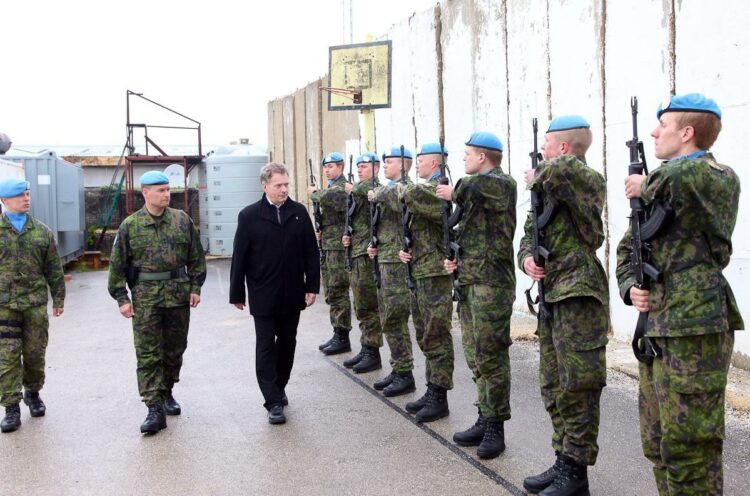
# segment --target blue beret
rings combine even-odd
[[[372,158],[369,154],[365,153],[366,154],[361,155],[356,158],[356,162],[357,164],[364,163],[369,163],[374,162]]]
[[[439,143],[427,143],[422,146],[416,156],[431,154],[441,154],[441,147]],[[443,154],[448,155],[447,149],[443,146]]]
[[[20,195],[30,188],[29,182],[19,178],[7,178],[0,181],[0,198],[11,198]]]
[[[708,98],[702,94],[698,93],[690,93],[683,95],[678,95],[670,96],[669,100],[660,105],[657,111],[657,118],[661,117],[664,112],[697,112],[712,113],[721,120],[721,111],[719,107],[713,99]]]
[[[547,133],[554,132],[565,131],[575,129],[586,129],[590,128],[590,124],[582,117],[578,115],[565,115],[554,118],[550,123]]]
[[[499,151],[503,152],[503,145],[500,139],[492,133],[488,132],[474,132],[464,145]]]
[[[153,170],[145,173],[140,177],[139,181],[141,185],[158,185],[169,184],[169,180],[167,176],[162,172]]]
[[[401,156],[400,147],[396,146],[392,146],[389,151],[383,154],[383,160],[390,158],[400,158]],[[411,151],[404,147],[404,159],[412,159],[413,157]]]
[[[380,163],[380,158],[376,152],[366,152],[362,155],[365,156],[369,156],[371,161],[376,163]]]
[[[332,152],[325,156],[321,163],[324,165],[330,163],[344,162],[344,158],[340,153],[336,152]]]

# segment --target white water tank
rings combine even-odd
[[[205,185],[200,183],[201,223],[201,236],[204,247],[210,255],[231,256],[233,247],[233,241],[237,226],[237,218],[240,211],[246,206],[259,200],[263,192],[259,178],[260,170],[268,161],[266,148],[254,145],[245,144],[217,148],[205,158],[205,176],[200,174],[201,181],[205,180]]]

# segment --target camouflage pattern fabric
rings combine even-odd
[[[22,397],[22,387],[31,392],[41,391],[45,380],[45,356],[48,339],[48,317],[47,313],[48,291],[52,296],[53,308],[64,308],[65,288],[64,273],[52,232],[47,226],[29,215],[20,233],[13,228],[5,215],[0,215],[0,320],[17,321],[21,326],[0,326],[0,405],[5,406],[19,403]]]
[[[465,208],[457,231],[456,240],[460,247],[459,266],[459,283],[463,285],[484,284],[508,289],[515,288],[515,275],[513,257],[513,241],[516,225],[516,201],[517,193],[515,180],[498,167],[485,174],[464,177],[457,184],[453,194],[453,200]]]
[[[372,261],[366,254],[352,258],[351,284],[354,308],[358,320],[361,333],[360,342],[362,346],[382,347],[383,343],[382,331],[379,313],[377,289],[374,279]]]
[[[512,312],[512,305],[515,298],[515,290],[476,284],[462,287],[463,300],[459,302],[458,309],[461,325],[464,354],[477,389],[478,397],[476,404],[484,417],[492,421],[500,422],[511,419],[510,399],[511,375],[509,348],[512,343],[510,333],[510,323]]]
[[[644,454],[653,464],[658,489],[661,495],[721,494],[723,485],[722,456],[724,433],[724,399],[727,373],[734,340],[733,331],[745,329],[731,288],[721,272],[729,262],[732,251],[731,237],[736,223],[740,190],[739,178],[730,167],[717,163],[711,153],[698,158],[680,158],[664,163],[650,174],[641,186],[641,197],[648,208],[658,202],[668,202],[675,211],[675,219],[652,240],[651,263],[663,273],[663,280],[651,285],[649,296],[650,309],[646,335],[652,337],[664,354],[650,365],[640,364],[640,397],[641,436]],[[617,276],[621,296],[626,304],[631,304],[629,292],[635,281],[630,268],[630,235],[628,231],[618,246]]]
[[[380,221],[378,231],[379,244],[378,247],[378,261],[381,263],[396,263],[401,264],[398,254],[402,247],[403,240],[402,229],[402,214],[401,203],[399,198],[400,190],[405,186],[398,182],[391,185],[379,186],[374,190],[375,196],[374,202],[377,203],[380,211]],[[406,177],[407,185],[413,184],[410,178]]]
[[[351,223],[353,231],[351,236],[352,242],[352,259],[366,254],[370,239],[370,234],[369,203],[367,195],[368,191],[373,188],[373,181],[369,179],[357,183],[353,188],[351,193],[355,204],[355,209],[352,215]]]
[[[0,306],[0,320],[11,320],[23,323],[21,327],[0,325],[0,406],[7,406],[17,404],[22,400],[22,385],[28,392],[37,392],[41,390],[45,381],[45,354],[48,342],[48,317],[46,305],[32,307],[26,307],[22,310],[14,310],[4,306]]]
[[[347,204],[347,194],[344,188],[347,183],[342,173],[328,188],[322,190],[318,190],[313,193],[311,199],[320,203],[321,217],[322,247],[324,251],[332,250],[337,251],[345,251],[340,238],[344,235]]]
[[[425,368],[427,383],[437,385],[447,389],[453,389],[454,351],[451,333],[453,308],[452,293],[452,281],[449,275],[433,277],[423,277],[415,280],[416,290],[412,298],[412,317],[415,328],[417,342],[425,357],[426,364]]]
[[[406,205],[412,216],[410,226],[412,237],[412,272],[414,279],[418,279],[427,277],[444,276],[445,272],[443,265],[445,255],[442,244],[442,220],[443,202],[436,196],[437,178],[433,178],[429,182],[416,185],[410,184],[403,188],[400,194],[400,198]]]
[[[345,268],[345,252],[342,250],[325,250],[325,263],[321,271],[324,286],[325,296],[325,301],[329,306],[329,316],[331,324],[334,329],[347,330],[351,330],[351,302],[349,297],[350,275]],[[339,233],[339,245],[341,246],[341,237],[342,233]]]
[[[598,300],[590,297],[576,297],[549,304],[550,319],[537,321],[540,351],[540,367],[539,374],[543,403],[552,421],[553,431],[552,446],[555,451],[568,456],[580,464],[593,465],[596,461],[598,450],[597,438],[599,429],[601,392],[606,383],[606,357],[605,346],[607,342],[608,312]]]
[[[390,365],[396,373],[403,373],[413,370],[413,359],[411,339],[408,328],[408,320],[410,312],[411,297],[406,285],[407,270],[406,265],[400,262],[394,263],[379,263],[381,274],[381,286],[378,292],[378,300],[381,325],[390,350]]]
[[[642,445],[645,456],[654,464],[653,470],[660,495],[690,495],[723,494],[722,449],[723,451],[725,390],[734,341],[733,331],[695,336],[655,339],[656,344],[662,349],[663,356],[654,360],[652,365],[639,364],[639,408]]]
[[[163,272],[185,267],[187,272],[173,279],[154,281],[138,281],[131,290],[134,315],[132,321],[137,361],[137,371],[139,391],[144,402],[148,405],[162,401],[164,396],[179,379],[179,372],[187,342],[189,323],[189,294],[199,294],[206,277],[206,263],[198,233],[188,215],[183,211],[167,208],[161,217],[152,217],[145,207],[124,220],[115,239],[110,260],[108,288],[111,296],[117,300],[120,306],[130,302],[125,287],[125,278],[128,261],[143,272]]]
[[[603,221],[601,216],[606,195],[606,186],[603,176],[586,165],[585,158],[564,155],[549,161],[541,162],[530,185],[530,189],[543,192],[546,198],[552,198],[560,204],[556,216],[544,230],[546,248],[552,253],[545,265],[545,298],[547,302],[557,302],[569,297],[588,296],[596,298],[604,305],[608,305],[608,286],[604,270],[596,255],[596,251],[604,241]],[[519,266],[523,268],[523,261],[533,254],[531,234],[532,215],[528,215],[525,227],[525,234],[521,241],[518,257]]]

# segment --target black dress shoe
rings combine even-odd
[[[33,392],[25,391],[23,401],[29,408],[31,417],[39,417],[44,416],[46,411],[46,407],[44,403],[40,397],[39,392]]]
[[[175,400],[171,392],[169,392],[164,401],[164,412],[168,415],[175,416],[181,414],[181,407],[179,403]]]
[[[12,432],[18,429],[21,425],[21,418],[20,407],[18,403],[7,406],[5,408],[5,416],[0,423],[0,431],[3,433]]]
[[[289,403],[287,396],[285,393],[281,393],[283,394],[281,402],[282,401],[282,406],[287,406]]]
[[[374,382],[373,385],[374,389],[378,390],[382,390],[393,382],[394,379],[397,374],[395,371],[391,371],[387,376],[381,379]]]
[[[285,424],[286,420],[283,409],[283,405],[278,404],[271,407],[268,412],[268,420],[270,424]]]
[[[148,434],[154,434],[167,427],[166,418],[162,404],[158,403],[156,404],[148,405],[148,413],[145,420],[140,427],[141,433]]]
[[[392,383],[383,390],[384,397],[393,397],[409,393],[415,391],[415,383],[413,375],[411,371],[409,371],[402,374],[397,374]]]

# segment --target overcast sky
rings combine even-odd
[[[245,136],[258,145],[267,142],[267,101],[287,94],[328,72],[328,46],[344,44],[343,24],[348,24],[349,0],[292,1],[288,0],[253,1],[133,0],[118,2],[79,0],[3,1],[0,43],[3,47],[0,80],[0,131],[8,134],[15,145],[80,145],[125,144],[125,93],[128,88],[202,122],[204,144],[224,144]],[[367,32],[377,36],[384,34],[392,24],[434,5],[437,0],[351,0],[353,9],[354,43],[364,41]],[[142,106],[131,107],[131,120],[151,123],[175,123],[164,116],[150,113]],[[192,136],[162,136],[164,144],[191,144]]]

